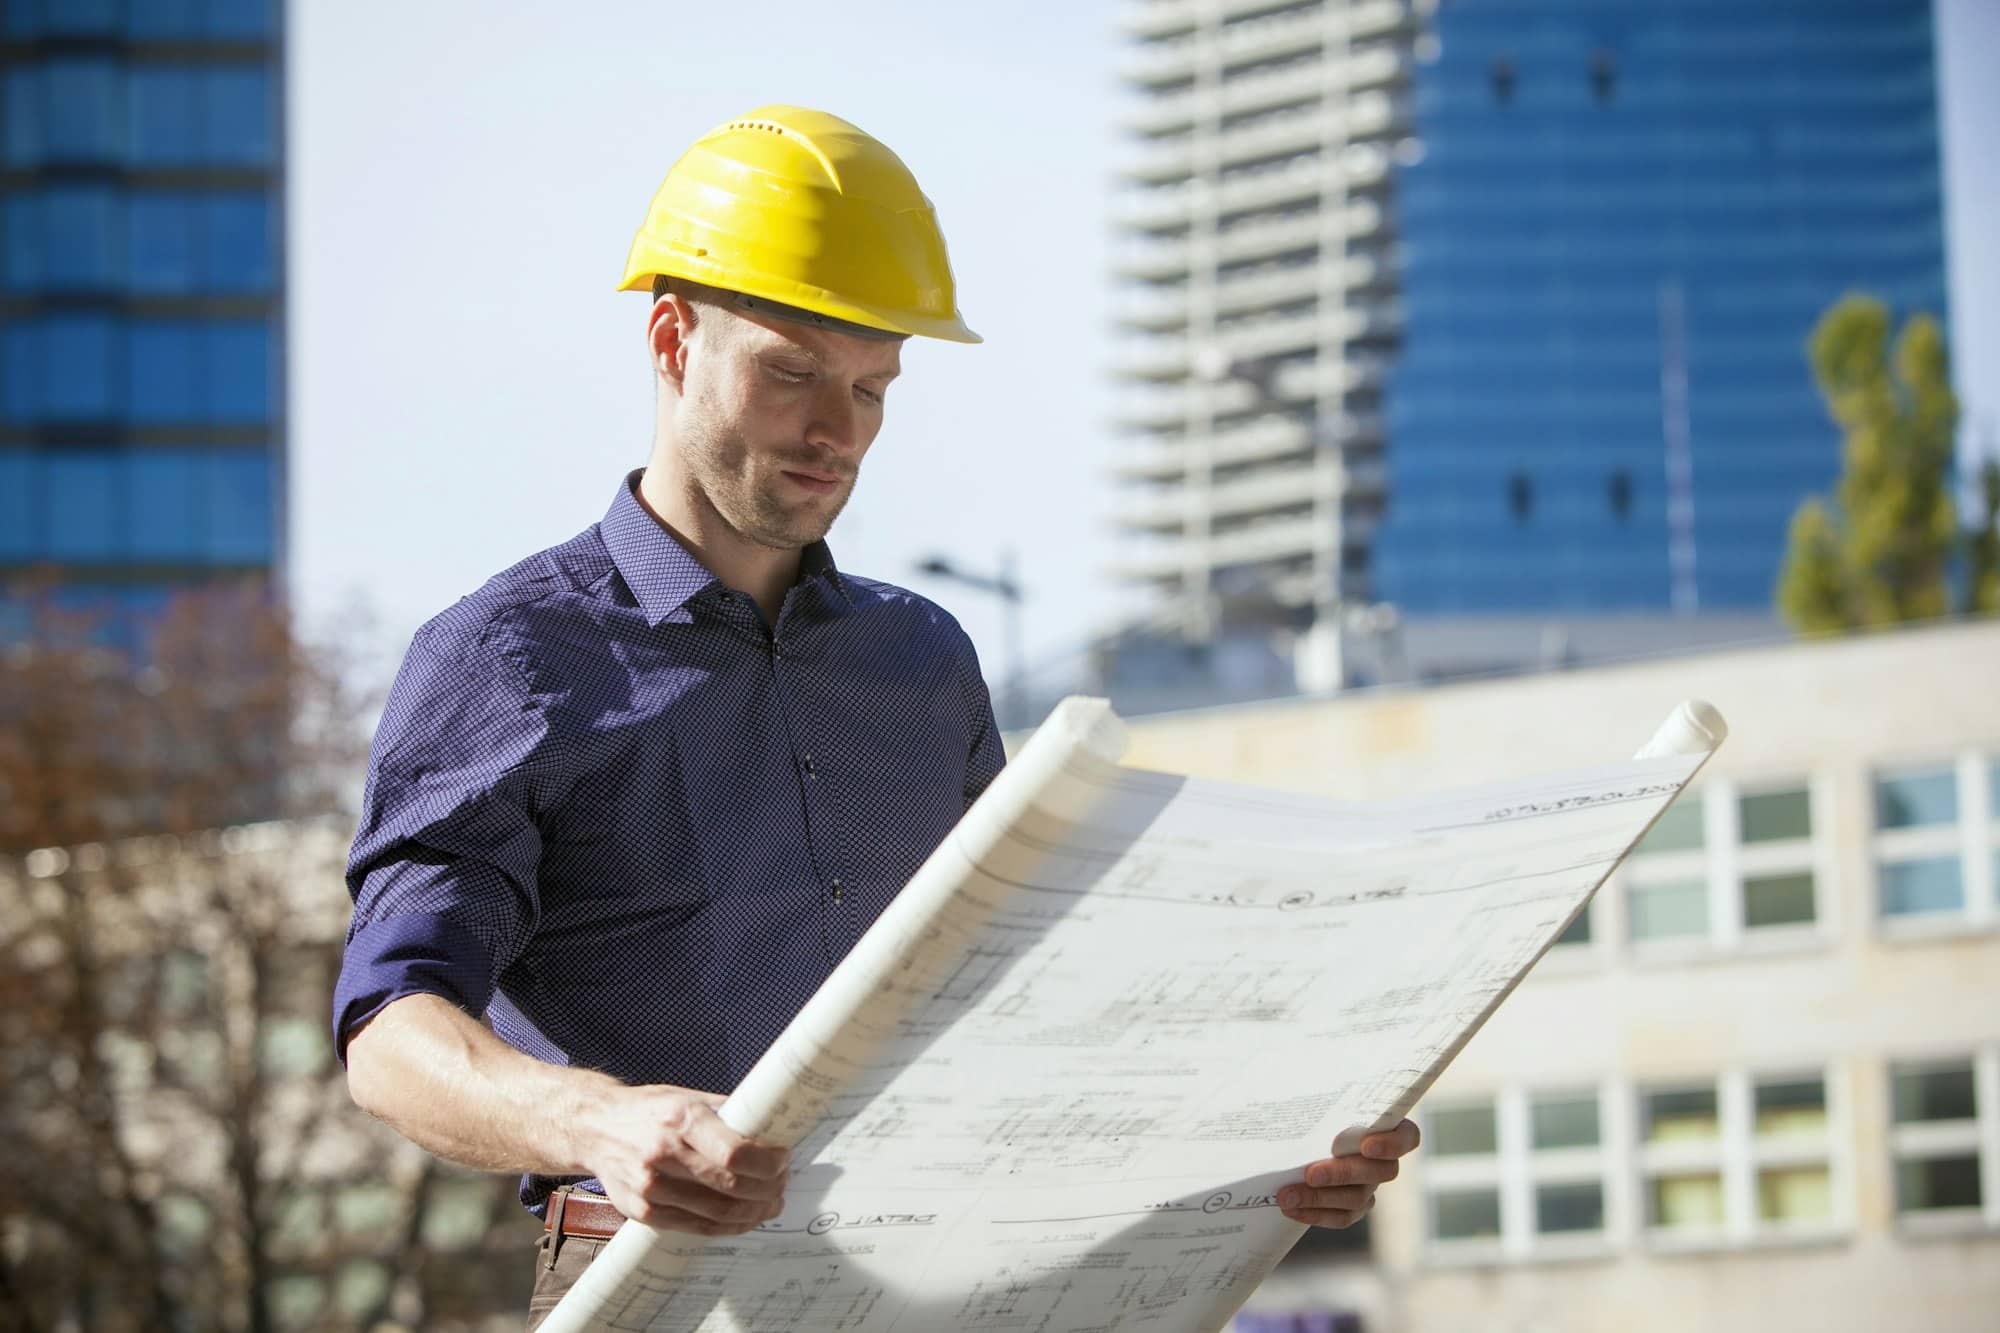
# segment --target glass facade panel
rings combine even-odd
[[[194,562],[201,554],[199,504],[203,476],[201,455],[183,450],[140,450],[124,459],[125,503],[129,517],[130,555],[137,560],[169,562]]]
[[[270,413],[271,362],[268,328],[260,322],[212,322],[204,327],[208,400],[206,405],[211,420],[229,423],[253,423],[266,419]]]
[[[201,131],[200,146],[203,160],[217,164],[251,167],[266,166],[271,158],[270,117],[266,103],[270,95],[269,81],[263,70],[255,68],[205,70],[196,83],[201,106]]]
[[[1900,1212],[1913,1212],[1942,1209],[1977,1209],[1983,1205],[1979,1158],[1975,1153],[1898,1161],[1897,1165],[1897,1205]]]
[[[1425,1146],[1435,1155],[1482,1155],[1497,1152],[1497,1128],[1494,1108],[1490,1105],[1440,1108],[1431,1113]]]
[[[46,525],[46,549],[53,558],[100,564],[120,557],[121,550],[116,459],[108,452],[80,450],[53,452],[43,460],[44,495],[52,521]]]
[[[1636,941],[1705,936],[1708,932],[1708,889],[1705,881],[1694,880],[1652,884],[1630,884],[1628,890],[1628,908],[1632,938]]]
[[[1965,906],[1960,857],[1954,856],[1882,863],[1879,868],[1882,912],[1888,916],[1960,912]]]
[[[204,507],[203,522],[205,559],[219,563],[261,563],[272,559],[274,503],[269,459],[260,452],[218,450],[207,455],[203,488]]]
[[[1894,1071],[1892,1082],[1892,1102],[1895,1123],[1916,1123],[1946,1121],[1969,1121],[1977,1118],[1973,1071],[1970,1063],[1952,1066]]]
[[[50,314],[40,321],[41,354],[38,372],[43,376],[40,416],[57,421],[85,421],[108,420],[117,416],[122,406],[115,379],[118,327],[111,317],[100,314]]]
[[[63,58],[50,60],[43,68],[46,114],[42,151],[45,158],[64,162],[115,162],[121,158],[123,147],[123,89],[116,64],[105,58]]]
[[[85,186],[54,186],[40,196],[43,269],[39,285],[48,289],[100,289],[112,286],[119,280],[120,248],[116,195],[109,187]]]
[[[129,333],[130,396],[131,418],[136,422],[165,424],[197,421],[203,417],[202,339],[199,325],[185,322],[145,321],[134,324]]]
[[[1538,1186],[1535,1192],[1536,1225],[1538,1232],[1551,1233],[1601,1231],[1604,1224],[1603,1188],[1599,1182],[1580,1182]]]
[[[126,209],[128,280],[132,291],[150,295],[195,293],[200,287],[200,248],[197,237],[196,208],[192,198],[186,194],[148,191],[130,195]]]
[[[191,165],[200,159],[199,117],[196,100],[197,75],[186,69],[151,66],[132,70],[129,75],[130,155],[133,165],[158,168]]]
[[[1760,1218],[1767,1223],[1786,1224],[1829,1222],[1833,1217],[1831,1179],[1828,1168],[1822,1165],[1765,1169],[1758,1172],[1757,1181]]]
[[[1600,1140],[1598,1099],[1594,1091],[1567,1095],[1537,1097],[1531,1101],[1532,1146],[1537,1149],[1571,1148],[1596,1146]]]
[[[1743,884],[1745,925],[1750,928],[1811,923],[1815,920],[1815,893],[1813,876],[1809,871],[1787,874],[1746,877]]]
[[[1637,846],[1635,854],[1698,850],[1704,845],[1702,800],[1697,793],[1683,793],[1659,818]]]
[[[202,263],[200,271],[204,290],[225,293],[261,293],[271,290],[276,282],[270,230],[272,225],[270,206],[262,194],[212,194],[201,202]]]
[[[1878,828],[1887,829],[1953,823],[1957,817],[1957,786],[1955,772],[1948,766],[1879,777],[1875,785]]]
[[[1500,1233],[1500,1206],[1497,1188],[1437,1191],[1432,1196],[1434,1234],[1438,1240],[1497,1238]]]
[[[1799,839],[1811,837],[1810,803],[1808,793],[1802,789],[1745,795],[1740,799],[1741,839],[1746,843]]]
[[[39,496],[32,456],[25,450],[0,445],[0,560],[27,560],[38,550],[38,525]]]

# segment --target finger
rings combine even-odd
[[[711,1236],[736,1235],[744,1234],[754,1229],[767,1219],[762,1217],[753,1220],[726,1222],[689,1210],[665,1204],[648,1203],[634,1219],[657,1229]]]
[[[716,1223],[743,1227],[752,1226],[782,1212],[782,1199],[749,1199],[723,1194],[694,1181],[656,1178],[643,1193],[642,1198],[647,1206],[684,1212]]]
[[[790,1156],[788,1149],[756,1142],[735,1131],[708,1106],[698,1105],[689,1108],[681,1135],[695,1157],[688,1163],[696,1179],[726,1193],[737,1193],[743,1180],[774,1180],[788,1171]]]
[[[1373,1198],[1375,1186],[1370,1185],[1352,1185],[1320,1189],[1292,1186],[1280,1191],[1278,1199],[1281,1208],[1294,1212],[1302,1209],[1356,1211],[1365,1209]]]
[[[1303,1173],[1305,1184],[1315,1187],[1327,1187],[1341,1185],[1376,1185],[1396,1179],[1401,1165],[1395,1160],[1378,1160],[1352,1155],[1317,1160],[1306,1166]]]
[[[1308,1210],[1297,1213],[1286,1213],[1293,1220],[1311,1226],[1335,1229],[1344,1229],[1353,1225],[1365,1215],[1365,1211],[1318,1210]]]
[[[1365,1136],[1359,1145],[1361,1154],[1369,1158],[1388,1159],[1399,1158],[1416,1149],[1422,1140],[1417,1124],[1405,1118],[1391,1130]]]

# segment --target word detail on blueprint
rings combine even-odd
[[[1194,1333],[1222,1328],[1304,1231],[1280,1213],[1274,1196],[1312,1161],[1398,1123],[1719,745],[1727,729],[1708,705],[1682,703],[1635,758],[1601,768],[1405,801],[1341,802],[1124,767],[1124,728],[1101,700],[1067,699],[1032,737],[730,1097],[721,1115],[741,1132],[793,1148],[786,1212],[748,1235],[716,1240],[626,1223],[544,1324],[545,1331],[656,1330],[672,1333],[1112,1333]]]

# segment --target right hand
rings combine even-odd
[[[665,1085],[620,1088],[610,1099],[597,1103],[582,1121],[581,1160],[603,1185],[610,1201],[626,1217],[658,1228],[713,1236],[742,1234],[779,1215],[789,1177],[790,1150],[748,1139],[728,1126],[716,1112],[726,1099],[720,1095]]]

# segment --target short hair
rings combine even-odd
[[[713,286],[673,275],[655,274],[651,291],[655,302],[670,291],[693,306],[705,305],[753,312],[772,317],[876,340],[904,342],[908,335],[860,324],[770,300]]]

